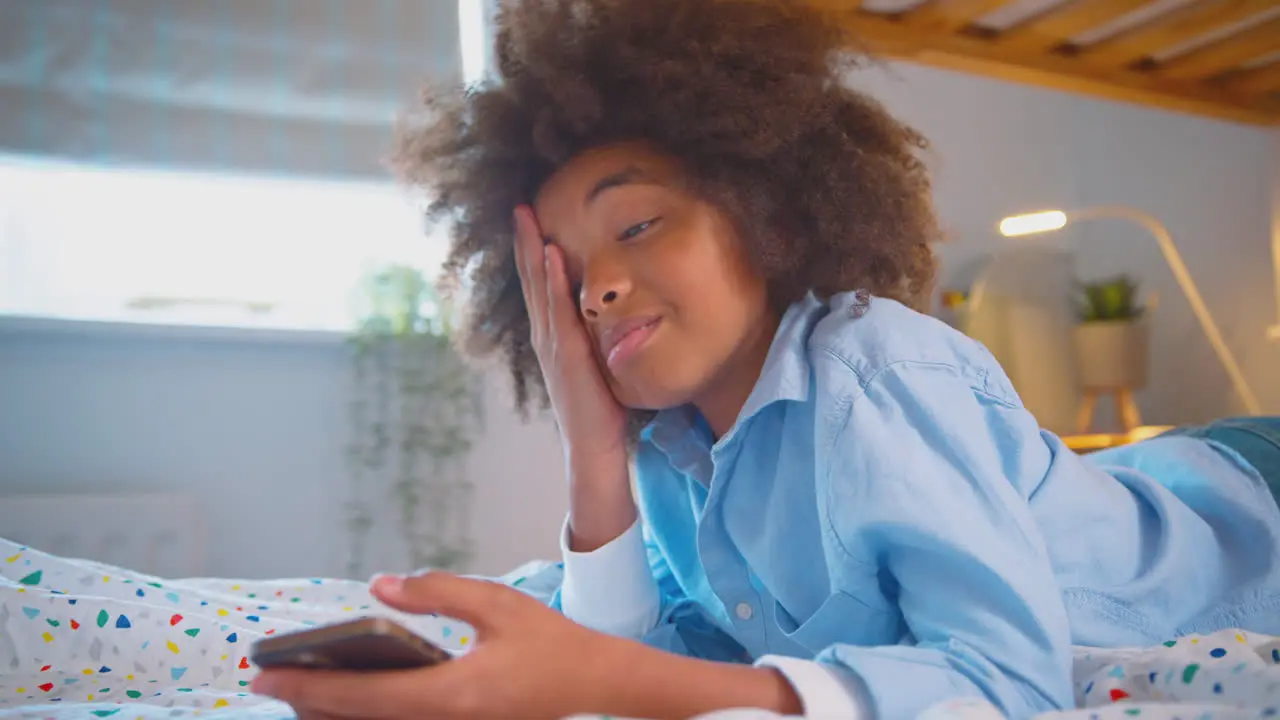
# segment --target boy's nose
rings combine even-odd
[[[624,274],[616,272],[598,273],[596,277],[590,277],[586,278],[581,291],[580,302],[583,315],[589,319],[597,319],[603,313],[626,297],[630,290],[630,281]]]

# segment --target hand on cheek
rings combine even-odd
[[[558,246],[545,244],[532,209],[523,206],[515,210],[514,219],[517,233],[515,255],[526,307],[529,314],[531,340],[567,451],[594,457],[617,456],[625,463],[626,413],[612,393],[598,365],[592,339],[585,326],[568,277],[564,253]]]

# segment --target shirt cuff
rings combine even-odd
[[[805,718],[856,720],[871,720],[872,716],[864,694],[856,683],[846,682],[837,671],[820,662],[776,655],[765,655],[755,662],[755,667],[770,667],[780,672],[792,686],[800,700]]]
[[[564,561],[564,573],[561,590],[561,610],[566,617],[588,628],[616,636],[639,639],[655,627],[660,611],[660,600],[657,584],[651,573],[640,520],[610,542],[591,552],[575,552],[569,549],[570,529],[567,518],[561,533],[561,550]]]

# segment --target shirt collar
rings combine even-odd
[[[828,306],[810,293],[802,300],[790,306],[784,314],[766,357],[761,374],[727,437],[732,435],[740,425],[769,405],[783,401],[805,402],[809,397],[811,372],[807,348],[808,339],[817,321],[826,314]],[[641,434],[641,441],[650,442],[670,457],[681,454],[677,448],[695,437],[710,446],[710,432],[692,407],[682,406],[661,411]]]

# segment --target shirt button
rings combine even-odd
[[[735,609],[737,616],[742,620],[750,620],[753,616],[753,610],[750,604],[746,602],[740,602]]]

